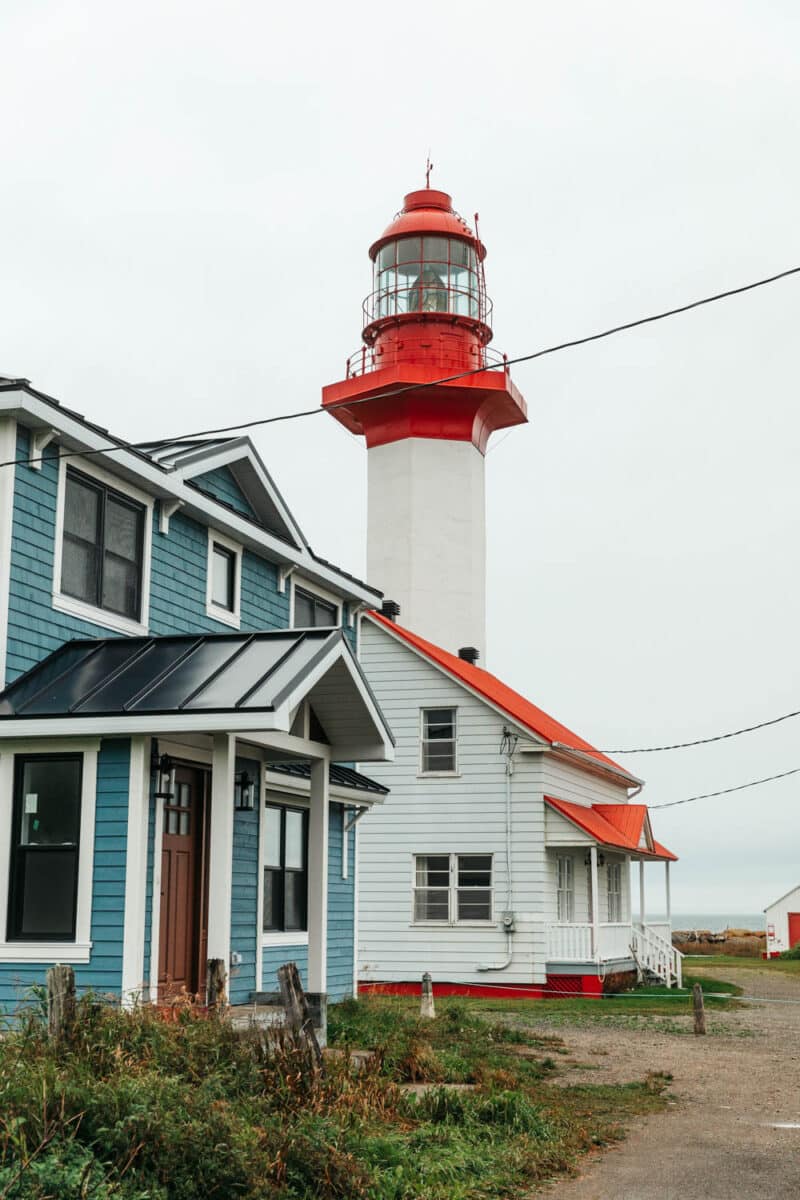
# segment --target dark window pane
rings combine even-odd
[[[294,623],[296,627],[304,628],[313,626],[314,615],[313,598],[297,589],[295,591],[295,600]]]
[[[19,799],[19,818],[17,839],[18,845],[78,845],[80,814],[81,766],[80,759],[53,759],[25,760],[21,776],[21,795]]]
[[[336,605],[296,587],[295,594],[294,626],[298,628],[335,626],[337,622],[337,609]]]
[[[61,590],[68,595],[92,604],[97,604],[97,591],[99,551],[96,545],[77,540],[65,532],[62,550]]]
[[[463,921],[476,920],[489,920],[491,916],[491,890],[468,889],[458,891],[458,919]]]
[[[77,852],[74,848],[54,850],[27,850],[21,852],[18,867],[19,876],[17,904],[17,921],[13,936],[20,938],[68,938],[74,935]]]
[[[484,855],[459,855],[458,860],[458,883],[460,887],[491,887],[492,856]]]
[[[101,606],[106,609],[134,619],[138,618],[139,612],[139,569],[138,565],[107,552],[104,557],[103,583]]]
[[[438,743],[436,747],[426,746],[424,751],[423,770],[427,772],[454,771],[455,767],[455,749],[454,744]]]
[[[445,889],[440,890],[434,889],[416,889],[414,896],[414,921],[449,921],[449,891]]]
[[[455,713],[453,709],[429,709],[424,712],[425,724],[425,737],[430,740],[437,739],[452,739],[454,735]]]
[[[282,889],[282,875],[280,871],[267,868],[264,872],[263,917],[263,930],[280,930],[282,926],[281,899]]]
[[[284,897],[284,930],[306,930],[307,876],[306,872],[296,872],[286,871],[284,877],[285,886]]]
[[[89,480],[70,470],[67,475],[62,552],[61,586],[63,593],[137,620],[140,614],[141,568],[144,508],[119,496],[100,484]]]
[[[66,485],[64,517],[64,531],[86,542],[96,543],[98,539],[101,493],[100,489],[68,474]]]
[[[213,547],[211,568],[212,572],[211,601],[216,605],[233,612],[235,608],[235,577],[236,555],[231,551],[215,543]]]
[[[134,508],[109,494],[107,499],[105,515],[105,549],[117,556],[135,563],[139,556],[139,542],[141,523],[141,511],[138,507]]]

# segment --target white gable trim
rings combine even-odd
[[[367,612],[363,616],[373,627],[390,636],[396,642],[407,649],[500,716],[529,740],[529,744],[518,747],[521,753],[557,753],[591,773],[610,776],[616,781],[637,785],[642,782],[623,770],[601,762],[586,752],[574,750],[559,743],[549,743],[538,734],[449,670],[429,657],[426,653],[408,642],[405,638],[389,629],[381,622],[377,621]]]
[[[143,455],[115,446],[113,437],[98,432],[60,407],[41,399],[21,384],[19,388],[0,391],[0,418],[7,413],[35,431],[43,427],[60,429],[62,452],[92,450],[92,459],[76,459],[76,464],[81,471],[87,461],[103,463],[113,475],[116,487],[123,491],[120,481],[124,480],[157,498],[181,500],[185,514],[206,525],[211,525],[274,563],[299,565],[309,578],[336,589],[345,598],[363,601],[374,607],[381,594],[378,590],[351,578],[316,559],[302,538],[298,547],[271,533],[202,492],[187,480]]]

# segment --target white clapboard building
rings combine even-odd
[[[765,910],[766,926],[766,953],[768,957],[776,957],[783,952],[800,945],[800,884],[769,905]]]

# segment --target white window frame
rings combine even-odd
[[[484,928],[496,926],[494,902],[495,896],[495,870],[493,853],[472,850],[452,852],[432,850],[413,853],[411,857],[411,902],[410,925],[419,928]],[[449,857],[448,920],[422,920],[415,917],[416,906],[415,899],[417,888],[417,859],[431,857]],[[458,861],[459,857],[489,857],[491,861],[490,870],[490,916],[485,919],[458,920],[458,892],[465,889],[460,889],[458,883]],[[485,891],[484,887],[476,890]]]
[[[607,919],[609,923],[617,924],[623,923],[624,899],[622,876],[622,864],[618,862],[609,862],[607,866]],[[616,915],[612,915],[612,897],[618,908]],[[617,887],[612,890],[612,883],[615,879]]]
[[[257,928],[259,933],[261,950],[284,946],[308,947],[309,943],[309,931],[263,931],[263,921],[264,873],[266,865],[266,806],[310,810],[309,799],[301,796],[276,794],[265,785],[261,788],[259,827],[259,843],[257,895]]]
[[[557,920],[559,924],[575,924],[575,887],[574,858],[570,855],[557,855],[556,860],[556,892]],[[565,880],[565,884],[562,884],[562,869]],[[563,907],[566,907],[566,915],[563,915]]]
[[[243,548],[241,544],[236,542],[209,526],[208,534],[206,584],[206,616],[238,630],[241,625],[241,595]],[[213,548],[216,544],[232,553],[234,557],[234,606],[233,610],[215,604],[212,599],[213,579],[212,569],[213,561]]]
[[[297,588],[308,593],[325,602],[335,606],[336,612],[335,626],[340,628],[342,624],[343,602],[342,597],[329,590],[309,581],[303,577],[298,577],[296,573],[292,573],[290,580],[290,597],[289,628],[298,628],[295,623],[295,592]]]
[[[418,778],[451,778],[459,776],[458,761],[458,707],[454,704],[443,703],[426,705],[420,708],[419,715],[419,749]],[[452,769],[440,771],[426,770],[424,766],[425,754],[425,713],[437,710],[448,710],[453,712],[453,757],[454,765]]]
[[[65,506],[68,460],[62,458],[60,462],[57,493],[52,594],[52,606],[58,611],[120,633],[140,636],[148,634],[149,620],[153,515],[154,499],[145,493],[99,467],[88,459],[81,459],[76,470],[144,507],[144,522],[141,571],[141,604],[139,621],[134,620],[62,593],[61,586]]]
[[[91,922],[98,754],[100,739],[80,742],[45,740],[34,740],[5,743],[0,754],[0,963],[55,962],[87,964],[91,956]],[[7,925],[11,859],[15,764],[15,756],[50,754],[56,756],[76,753],[82,754],[82,775],[75,938],[70,941],[7,941]]]

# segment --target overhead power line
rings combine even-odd
[[[600,753],[617,755],[643,753],[652,753],[677,750],[705,745],[737,737],[745,734],[776,725],[790,719],[800,716],[800,709],[753,725],[716,735],[690,741],[646,747],[600,750]],[[571,749],[581,749],[578,747],[564,747]]]
[[[371,396],[338,402],[324,408],[320,406],[264,418],[253,419],[235,424],[185,433],[159,442],[161,448],[188,440],[234,433],[282,422],[310,417],[341,407],[387,399],[426,387],[454,382],[467,377],[532,361],[542,357],[611,337],[617,334],[688,312],[701,307],[763,287],[800,273],[799,265],[772,275],[665,310],[613,326],[603,330],[559,343],[499,362],[449,375],[425,384],[410,384],[391,389]],[[84,457],[124,450],[138,451],[149,443],[132,443],[117,438],[108,447],[87,451],[70,451],[52,457],[65,458]],[[37,459],[19,458],[0,463],[0,468],[45,461],[42,457]]]
[[[660,809],[673,807],[694,802],[700,800],[717,797],[737,792],[791,776],[800,773],[800,766],[781,773],[715,792],[697,795],[680,800],[653,805],[648,805],[649,809]]]

